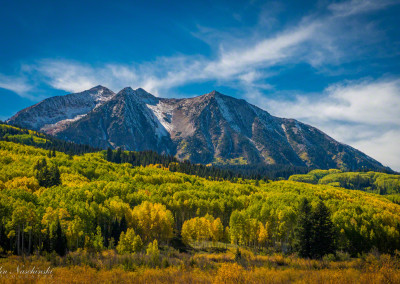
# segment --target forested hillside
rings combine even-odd
[[[268,166],[264,165],[244,166],[215,166],[198,164],[194,164],[187,160],[181,161],[170,155],[162,155],[150,150],[137,152],[138,151],[122,151],[121,148],[112,151],[110,148],[104,153],[106,160],[116,163],[129,163],[135,166],[146,166],[152,164],[161,164],[165,167],[168,167],[170,171],[186,173],[186,174],[195,175],[209,179],[216,180],[221,179],[234,181],[238,178],[259,179],[278,179],[282,177],[286,179],[291,175],[308,173],[308,167],[298,167],[283,165],[272,165]],[[97,152],[101,150],[87,145],[78,144],[57,139],[52,136],[36,131],[17,127],[6,124],[0,122],[0,140],[9,141],[26,145],[31,145],[40,148],[50,150],[49,155],[52,155],[52,151],[59,151],[71,155],[79,155],[84,153]]]
[[[314,184],[328,185],[336,187],[343,187],[343,188],[359,190],[381,194],[395,194],[400,193],[400,175],[368,171],[370,172],[343,172],[340,170],[332,169],[330,170],[315,170],[311,171],[307,174],[299,174],[290,176],[289,180]]]
[[[101,150],[87,145],[83,145],[65,141],[58,139],[46,134],[32,130],[17,127],[6,124],[0,122],[0,140],[9,141],[26,145],[31,145],[39,148],[62,152],[73,155],[77,155],[85,153],[94,152],[100,151]]]
[[[286,252],[295,251],[299,236],[299,216],[302,210],[299,206],[306,199],[311,206],[311,212],[324,211],[333,226],[331,232],[334,248],[355,254],[368,251],[374,247],[383,252],[392,252],[399,247],[400,207],[382,196],[324,185],[315,185],[290,181],[269,182],[250,180],[239,180],[235,183],[224,181],[214,181],[171,171],[161,166],[133,167],[129,164],[118,164],[105,161],[103,153],[90,153],[79,156],[72,156],[59,152],[49,158],[48,151],[10,142],[0,141],[0,208],[1,212],[0,243],[3,251],[12,251],[17,254],[56,250],[60,254],[82,248],[98,251],[115,246],[120,253],[138,251],[154,241],[166,245],[173,237],[182,235],[184,242],[208,241],[231,243],[254,248],[265,248]],[[40,184],[44,176],[54,183]]]

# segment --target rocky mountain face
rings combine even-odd
[[[10,123],[16,125],[36,130],[41,130],[49,134],[54,134],[67,127],[70,123],[79,119],[105,102],[111,99],[115,94],[110,90],[101,86],[97,86],[89,90],[80,93],[76,93],[63,96],[57,96],[46,99],[38,103],[19,112],[9,120]]]
[[[315,167],[324,169],[346,167],[350,169],[358,169],[362,167],[377,169],[384,168],[380,163],[352,147],[338,142],[319,130],[295,120],[275,117],[263,110],[244,101],[221,94],[215,91],[195,98],[179,99],[169,99],[156,97],[141,89],[134,90],[128,87],[116,94],[104,87],[98,86],[85,92],[47,99],[18,113],[10,119],[8,123],[43,131],[69,141],[105,148],[110,147],[114,148],[121,147],[127,150],[154,150],[160,153],[175,155],[178,159],[188,159],[195,163],[212,164],[278,164]]]

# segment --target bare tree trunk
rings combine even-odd
[[[22,227],[22,253],[25,254],[24,249],[24,224]]]
[[[38,256],[42,247],[42,238],[41,233],[39,233],[39,237],[38,244],[36,251],[36,252]]]
[[[17,254],[20,255],[20,225],[18,225],[17,240]]]
[[[30,230],[29,233],[29,244],[28,249],[29,249],[28,253],[30,256],[31,250],[31,246],[32,234],[32,230]]]

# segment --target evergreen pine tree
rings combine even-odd
[[[312,250],[312,256],[316,258],[320,258],[325,255],[331,253],[335,253],[335,231],[334,226],[332,222],[331,217],[329,210],[323,202],[319,200],[319,202],[313,213],[311,215],[311,219],[313,227]]]
[[[53,244],[51,238],[50,240],[50,235],[49,228],[47,228],[47,232],[45,234],[43,240],[43,244],[41,245],[43,245],[42,249],[47,252],[49,253],[53,250],[52,249]]]
[[[58,220],[57,225],[56,231],[55,233],[54,250],[58,255],[63,256],[65,255],[67,247],[66,237],[64,233],[63,234],[62,229],[59,221]]]
[[[112,161],[113,152],[112,151],[110,147],[108,147],[107,152],[107,158],[106,156],[107,161]]]
[[[113,162],[117,163],[121,163],[122,149],[119,147],[115,153],[115,155],[113,161]]]
[[[114,220],[113,224],[112,222],[111,233],[111,237],[114,241],[114,244],[117,245],[119,241],[121,232],[120,230],[120,226],[118,220]]]
[[[52,168],[50,170],[50,177],[49,186],[55,186],[61,184],[60,174],[59,170],[57,166],[52,166]]]
[[[313,227],[311,217],[312,209],[311,205],[305,197],[301,202],[299,208],[298,220],[297,227],[295,233],[295,248],[298,252],[301,257],[312,257]]]
[[[36,170],[35,175],[35,176],[38,181],[39,185],[45,187],[49,187],[50,183],[50,173],[48,168],[47,163],[45,159],[43,159],[36,164],[34,168]]]
[[[127,230],[127,222],[125,216],[123,216],[120,223],[120,232],[126,232]]]

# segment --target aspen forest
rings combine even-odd
[[[53,269],[51,280],[60,283],[104,282],[109,283],[121,281],[145,283],[160,282],[205,283],[281,283],[292,282],[307,283],[311,281],[350,283],[400,283],[400,175],[372,172],[344,172],[340,170],[313,170],[307,174],[293,175],[287,180],[273,181],[267,178],[251,179],[236,177],[227,178],[219,177],[209,178],[186,174],[172,169],[178,163],[171,157],[168,164],[162,163],[140,165],[118,160],[123,155],[132,157],[131,153],[118,150],[108,151],[76,146],[76,154],[72,153],[72,143],[64,152],[56,150],[56,145],[39,148],[37,144],[49,145],[53,142],[32,131],[21,136],[3,135],[0,146],[0,271],[12,271],[21,266]],[[33,279],[10,278],[3,275],[0,281],[29,282]],[[39,277],[34,280],[45,282],[49,279]]]

